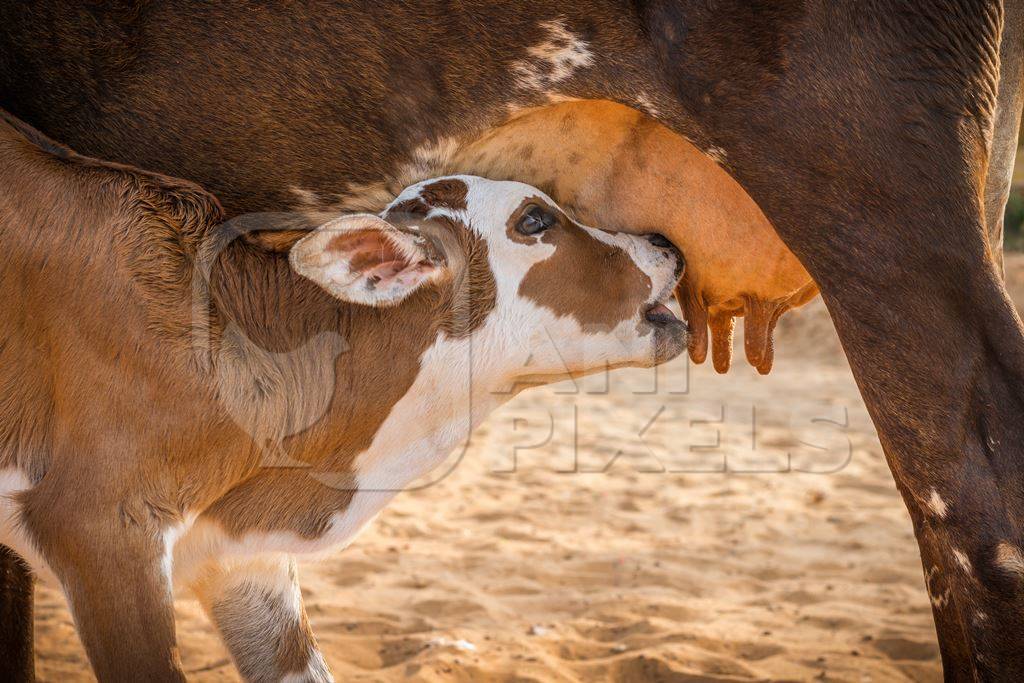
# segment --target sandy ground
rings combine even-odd
[[[738,359],[727,377],[680,359],[659,371],[629,371],[524,393],[486,422],[448,475],[420,490],[402,494],[348,549],[322,562],[301,566],[305,600],[322,648],[339,681],[705,681],[746,680],[939,681],[937,646],[909,519],[897,494],[876,438],[821,301],[789,317],[778,335],[779,356],[772,375],[763,379]],[[38,593],[37,660],[41,681],[90,680],[87,664],[60,593],[43,588]],[[237,681],[232,665],[196,603],[178,604],[178,631],[186,670],[197,681]],[[1024,258],[1015,257],[1008,268],[1011,287],[1024,294]]]

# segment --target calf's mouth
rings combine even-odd
[[[680,322],[680,320],[665,303],[657,302],[645,308],[644,319],[653,325],[661,327],[670,325],[674,322]]]
[[[689,341],[689,332],[687,323],[681,319],[667,306],[665,301],[655,301],[644,309],[644,319],[653,329],[653,360],[654,364],[664,363],[675,358],[687,349]]]

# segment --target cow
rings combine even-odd
[[[219,194],[229,214],[295,206],[300,195],[355,197],[443,146],[479,137],[522,111],[568,100],[613,101],[647,114],[715,160],[755,201],[822,292],[915,528],[947,678],[961,680],[1024,677],[1024,548],[1024,420],[1024,330],[1000,280],[1002,220],[1021,116],[1021,79],[1024,68],[1024,0],[586,0],[576,3],[535,0],[394,3],[308,2],[283,5],[145,1],[71,7],[52,1],[0,6],[0,105],[85,152],[193,179]]]
[[[39,576],[63,589],[92,666],[101,681],[184,680],[175,643],[172,596],[176,588],[197,595],[246,680],[332,680],[304,613],[292,557],[344,546],[397,493],[438,467],[490,412],[525,388],[624,366],[652,367],[686,351],[686,325],[665,306],[684,271],[683,255],[663,237],[619,234],[582,226],[531,185],[462,175],[428,180],[405,189],[381,214],[344,214],[310,230],[276,216],[224,222],[218,200],[193,183],[77,155],[9,116],[0,116],[0,285],[19,294],[0,310],[0,360],[6,369],[0,395],[0,539]],[[600,286],[588,277],[595,267],[608,275]]]

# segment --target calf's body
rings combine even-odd
[[[315,553],[347,543],[397,492],[438,466],[489,412],[522,386],[622,365],[652,365],[685,349],[684,325],[661,306],[679,280],[683,262],[674,248],[645,238],[607,233],[576,224],[533,187],[464,176],[428,181],[409,188],[381,215],[341,216],[312,231],[259,232],[239,221],[222,225],[216,199],[190,183],[77,156],[11,119],[0,123],[0,242],[9,257],[0,267],[0,285],[20,295],[0,310],[0,360],[7,369],[0,392],[0,543],[14,549],[39,576],[63,588],[91,661],[100,680],[181,680],[170,601],[176,588],[197,594],[246,679],[329,680],[303,609],[292,554]],[[591,282],[586,274],[598,262],[609,273],[605,282]]]

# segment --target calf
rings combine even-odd
[[[222,224],[216,199],[191,183],[80,157],[14,121],[0,122],[0,240],[8,257],[0,266],[0,286],[18,294],[0,308],[0,360],[7,370],[0,385],[0,542],[14,549],[42,577],[62,587],[92,665],[101,680],[181,680],[171,603],[174,588],[188,589],[199,598],[247,680],[331,679],[306,619],[291,556],[344,546],[400,489],[439,466],[489,412],[524,387],[614,367],[649,366],[673,358],[686,348],[685,324],[663,306],[684,270],[681,255],[663,238],[614,234],[579,225],[532,186],[459,175],[426,181],[405,189],[381,214],[343,215],[311,230],[266,231],[242,220]]]

